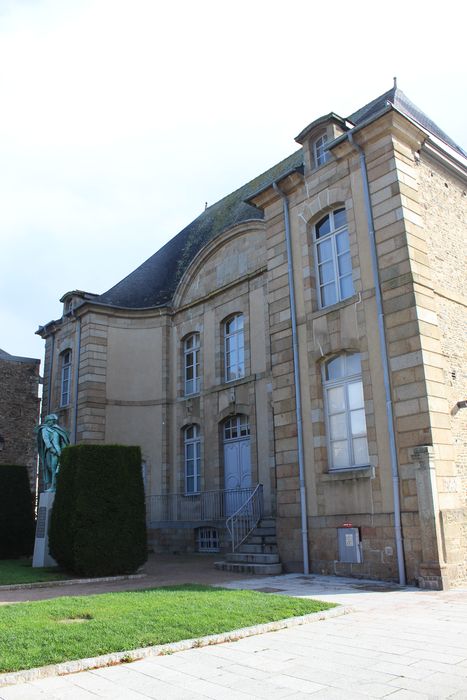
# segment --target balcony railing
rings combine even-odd
[[[202,492],[198,494],[173,494],[153,495],[148,498],[148,507],[150,515],[150,525],[155,528],[163,523],[182,523],[224,521],[239,510],[250,498],[254,492],[256,487],[252,487],[227,490],[215,490]]]

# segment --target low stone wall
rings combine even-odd
[[[196,546],[196,535],[194,529],[166,528],[161,529],[152,529],[148,531],[148,543],[151,549],[156,553],[169,553],[173,554],[190,553],[197,551]]]
[[[148,529],[148,544],[152,551],[156,553],[176,554],[193,553],[199,551],[197,539],[199,524],[193,524],[193,526],[187,527],[174,527],[152,528]],[[227,534],[225,528],[217,527],[219,536],[220,552],[225,552],[228,548]]]

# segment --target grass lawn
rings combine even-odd
[[[0,560],[0,585],[8,585],[49,581],[57,580],[61,579],[72,578],[72,576],[66,575],[57,568],[32,568],[32,559],[17,559],[15,560]]]
[[[198,585],[181,586],[79,597],[63,597],[45,601],[0,606],[0,672],[13,671],[118,651],[171,642],[234,630],[238,628],[318,611],[335,606],[326,603],[249,591],[221,589]]]

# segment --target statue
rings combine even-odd
[[[70,444],[69,436],[67,431],[58,425],[58,418],[56,414],[50,414],[45,417],[44,422],[36,428],[38,449],[40,462],[42,469],[45,491],[48,492],[55,492],[56,486],[56,478],[59,468],[60,455],[64,447]]]

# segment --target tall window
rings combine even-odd
[[[331,305],[347,298],[354,294],[350,248],[345,209],[341,208],[328,214],[319,221],[314,228],[316,252],[316,260],[320,305],[324,307]]]
[[[199,392],[199,365],[200,343],[200,338],[199,333],[193,333],[185,339],[184,344],[184,391],[185,395],[191,395]]]
[[[369,465],[369,460],[361,368],[360,353],[342,354],[329,360],[324,367],[324,385],[330,469],[341,469]]]
[[[199,427],[194,424],[185,428],[184,433],[184,446],[185,468],[185,494],[200,493],[200,442]]]
[[[70,350],[66,350],[61,356],[61,383],[60,402],[60,406],[63,407],[70,403],[71,377],[71,362],[72,354]]]
[[[327,148],[327,137],[326,133],[323,133],[314,141],[313,146],[313,155],[315,164],[315,168],[320,166],[329,160],[329,151]]]
[[[244,320],[242,314],[236,314],[227,320],[224,324],[224,349],[225,371],[225,381],[231,381],[243,377],[245,374],[244,349]]]

